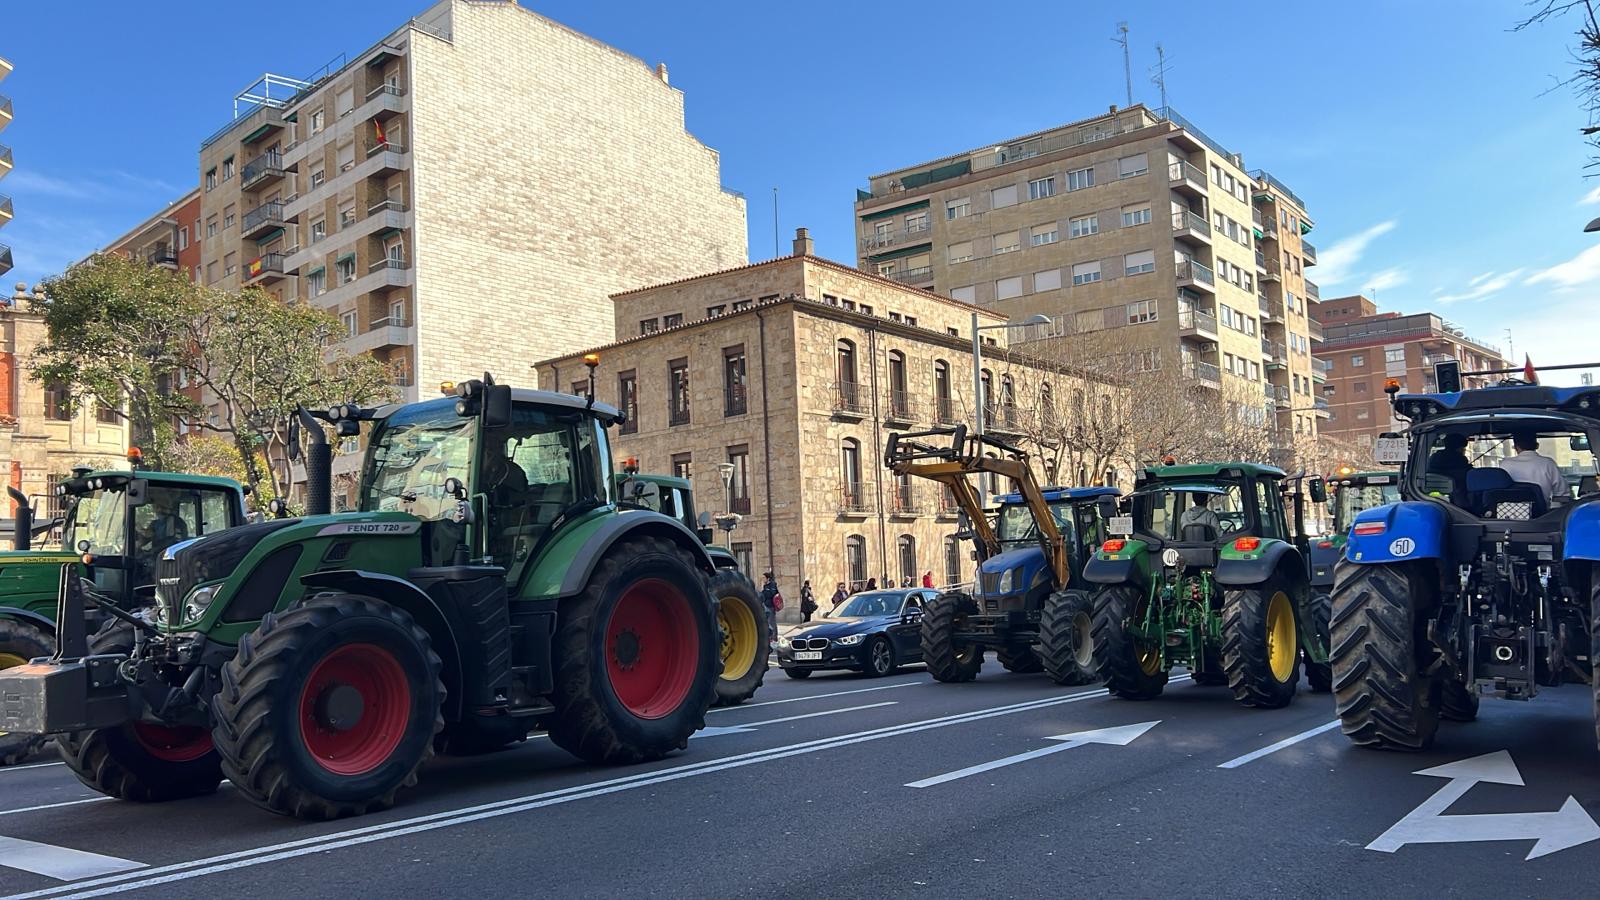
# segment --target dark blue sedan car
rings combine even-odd
[[[779,642],[777,661],[790,678],[806,678],[816,670],[845,669],[860,671],[873,676],[887,675],[900,665],[921,661],[920,626],[923,604],[937,596],[939,591],[923,588],[903,588],[862,592],[852,596],[810,627]]]

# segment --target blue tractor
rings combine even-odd
[[[1482,695],[1524,701],[1567,680],[1591,682],[1590,661],[1600,644],[1594,611],[1600,600],[1600,501],[1593,448],[1600,445],[1600,387],[1559,388],[1540,385],[1532,369],[1462,373],[1456,361],[1436,366],[1437,394],[1400,394],[1397,380],[1386,386],[1396,416],[1411,423],[1406,433],[1381,437],[1375,449],[1381,463],[1401,463],[1399,501],[1356,512],[1333,580],[1331,636],[1333,684],[1343,731],[1355,744],[1384,749],[1423,750],[1431,746],[1439,720],[1469,721],[1475,718]],[[1522,372],[1491,387],[1461,390],[1461,375],[1502,376]]]
[[[923,658],[932,676],[940,682],[965,682],[977,677],[986,650],[992,649],[1007,671],[1026,673],[1044,671],[1059,684],[1072,685],[1097,682],[1090,639],[1093,603],[1081,574],[1086,560],[1104,538],[1104,517],[1114,513],[1119,491],[1113,487],[1039,487],[1024,450],[986,435],[969,436],[963,425],[950,429],[891,435],[885,453],[885,465],[898,476],[926,477],[947,488],[966,523],[957,536],[971,539],[980,565],[971,591],[949,590],[928,604],[921,623]],[[1008,478],[1015,491],[997,497],[999,506],[992,523],[969,479],[971,475]]]

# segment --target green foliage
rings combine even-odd
[[[195,433],[175,442],[168,455],[172,471],[230,478],[243,484],[248,482],[246,466],[234,442],[228,438],[217,434]],[[252,509],[263,511],[276,495],[269,482],[259,485],[246,499]],[[257,471],[266,471],[266,459],[257,453]]]

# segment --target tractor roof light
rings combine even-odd
[[[1392,396],[1398,393],[1402,384],[1398,378],[1387,378],[1384,384],[1384,392]]]
[[[1102,546],[1102,551],[1109,554],[1113,554],[1121,552],[1127,544],[1123,539],[1111,539],[1104,542]]]
[[[454,395],[456,388],[456,383],[452,381],[442,381],[439,385],[441,395],[447,396]]]
[[[136,467],[143,463],[143,458],[141,449],[135,446],[130,446],[127,451],[126,457],[129,462]]]
[[[1261,544],[1260,538],[1249,536],[1243,536],[1235,539],[1233,543],[1234,549],[1238,551],[1248,552],[1258,550]]]

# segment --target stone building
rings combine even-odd
[[[42,384],[33,379],[26,368],[47,336],[43,317],[31,311],[25,284],[18,284],[15,296],[0,299],[0,465],[5,467],[6,483],[35,499],[35,507],[41,515],[59,514],[60,509],[50,487],[80,465],[98,469],[126,469],[127,421],[116,411],[89,403],[75,408],[63,386]],[[14,515],[14,503],[8,500],[4,504],[8,516]]]
[[[635,457],[644,471],[680,474],[692,480],[701,510],[738,512],[742,517],[729,542],[750,573],[773,570],[791,600],[805,578],[825,600],[837,582],[932,577],[939,585],[971,579],[969,551],[952,537],[958,521],[954,505],[934,483],[919,479],[895,480],[881,463],[889,434],[970,421],[973,391],[971,326],[1005,324],[1000,314],[816,257],[802,228],[792,256],[613,295],[618,341],[534,364],[541,388],[581,394],[589,389],[584,353],[599,354],[595,383],[599,398],[618,403],[630,420],[614,434],[616,458]],[[1032,412],[1029,397],[1065,397],[1082,387],[1081,379],[1053,376],[1005,347],[1006,328],[995,328],[982,351],[992,433],[1015,436],[1018,421]]]

